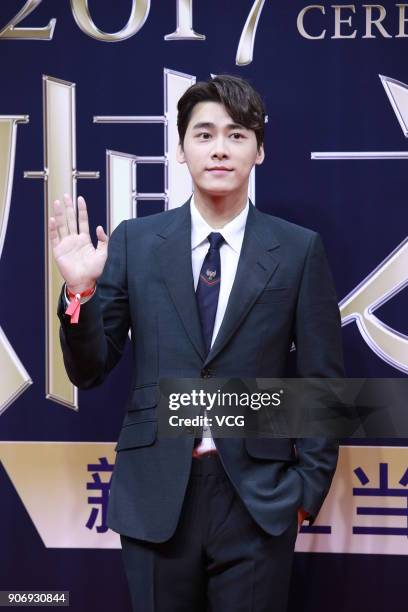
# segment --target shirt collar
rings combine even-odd
[[[242,244],[247,217],[249,210],[249,198],[244,208],[240,213],[220,229],[216,230],[210,226],[202,216],[196,207],[193,194],[190,201],[191,221],[191,246],[193,251],[199,245],[206,240],[209,233],[216,231],[221,233],[226,243],[239,254]]]

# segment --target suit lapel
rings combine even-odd
[[[223,321],[212,348],[206,357],[193,281],[191,249],[191,217],[189,200],[175,212],[175,219],[158,233],[163,242],[157,250],[157,258],[165,282],[187,334],[196,350],[206,365],[221,351],[235,332],[250,309],[279,265],[279,257],[276,251],[280,244],[270,235],[270,231],[265,231],[265,222],[263,216],[250,204],[243,242],[235,279],[232,287]]]
[[[192,270],[191,243],[191,220],[189,200],[177,210],[174,222],[158,233],[164,241],[157,251],[158,261],[162,271],[163,277],[187,334],[199,355],[204,361],[205,355],[205,350],[196,300]]]
[[[279,265],[279,258],[277,252],[271,253],[279,247],[279,243],[270,234],[265,232],[265,222],[262,215],[250,204],[241,252],[235,277],[222,323],[214,343],[205,361],[204,366],[208,364],[223,348],[237,329],[252,306]]]

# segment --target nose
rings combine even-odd
[[[213,149],[211,155],[212,159],[223,159],[228,158],[228,148],[225,139],[222,135],[220,135],[213,140]]]

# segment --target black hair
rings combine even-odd
[[[201,102],[211,101],[220,103],[224,106],[235,123],[255,132],[258,148],[264,143],[265,108],[260,95],[245,79],[230,75],[219,75],[207,82],[198,82],[189,87],[180,99],[177,106],[178,112],[177,124],[180,142],[182,146],[194,106]]]

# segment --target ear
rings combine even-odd
[[[177,147],[176,156],[177,161],[181,164],[186,163],[186,161],[183,147],[181,143],[182,142],[179,142]]]
[[[262,143],[261,145],[258,149],[256,158],[255,163],[257,165],[259,165],[263,163],[265,157],[264,146]]]

